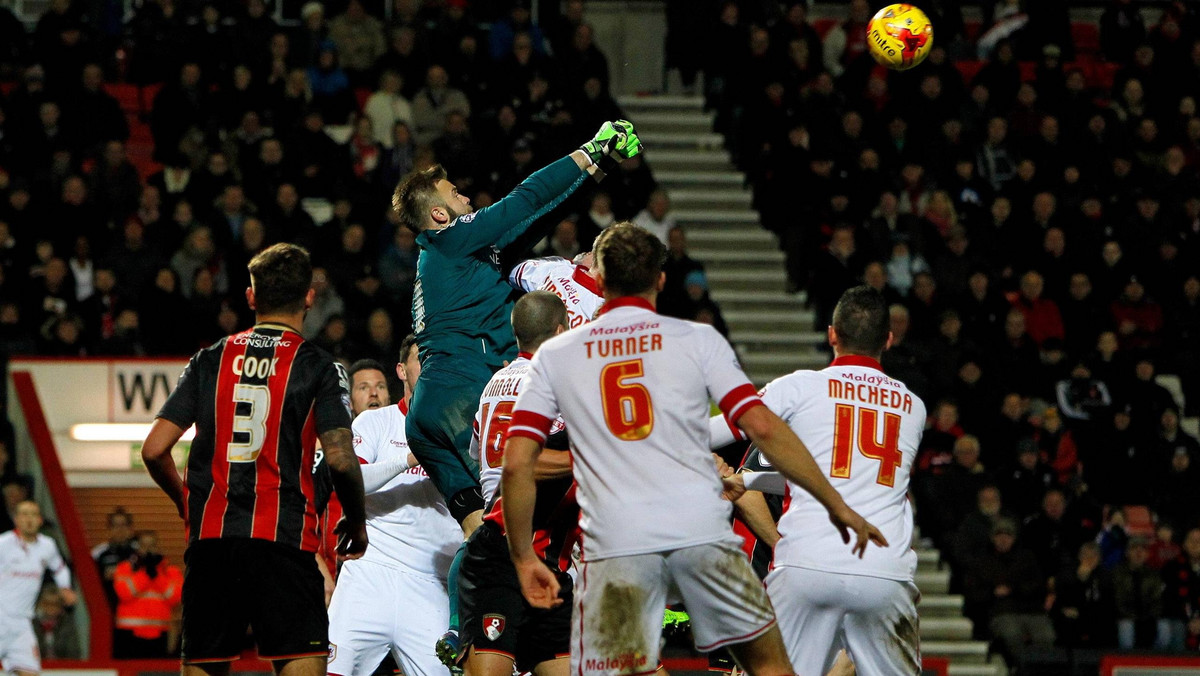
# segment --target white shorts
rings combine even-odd
[[[768,593],[774,606],[789,658],[797,674],[824,674],[830,669],[839,649],[846,649],[860,674],[920,674],[919,618],[916,608],[919,592],[913,583],[872,577],[832,573],[797,567],[787,566],[774,569],[766,579]]]
[[[721,543],[701,545],[667,552],[606,559],[581,563],[580,583],[576,590],[572,626],[571,675],[577,676],[606,674],[628,676],[654,673],[658,665],[663,615],[669,593],[682,599],[690,615],[696,648],[705,651],[758,638],[775,624],[768,596],[742,551],[734,545]]]
[[[390,649],[405,676],[445,676],[446,669],[435,656],[434,645],[449,624],[449,602],[444,581],[432,577],[413,574],[372,562],[357,560],[344,563],[329,609],[329,655],[328,672],[331,676],[370,676]]]
[[[17,671],[26,671],[36,673],[41,672],[40,653],[36,637],[33,631],[31,620],[20,618],[0,622],[0,674],[5,674]]]

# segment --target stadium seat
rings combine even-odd
[[[970,83],[986,63],[979,60],[964,60],[954,63],[955,66],[963,76],[965,82]]]
[[[127,115],[132,115],[140,114],[143,110],[139,88],[135,85],[127,83],[105,83],[104,88],[106,92],[117,100],[123,112]]]
[[[1095,55],[1100,53],[1100,34],[1098,24],[1091,22],[1076,21],[1078,22],[1072,22],[1071,27],[1072,38],[1077,55],[1086,54]]]

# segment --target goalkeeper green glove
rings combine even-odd
[[[627,159],[635,156],[641,152],[641,143],[634,130],[632,123],[624,120],[619,120],[615,122],[605,122],[593,138],[579,148],[588,154],[594,164],[610,152],[621,159]]]
[[[618,131],[612,122],[605,121],[594,137],[582,145],[579,149],[587,153],[593,163],[597,163],[614,148],[618,140]]]
[[[613,150],[621,159],[628,159],[634,157],[642,152],[642,147],[640,139],[637,134],[632,123],[626,120],[617,120],[612,124],[618,132],[618,141]]]

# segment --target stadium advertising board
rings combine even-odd
[[[120,473],[127,473],[130,485],[140,485],[147,481],[140,463],[140,443],[154,416],[175,386],[187,361],[183,359],[58,359],[18,358],[10,363],[10,372],[26,371],[30,374],[64,469],[70,476],[72,485],[89,485],[89,476],[98,479],[103,475],[103,485],[120,485]],[[13,401],[10,378],[10,401]]]

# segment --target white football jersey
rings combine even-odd
[[[644,299],[620,298],[610,302],[601,315],[589,325],[562,334],[544,343],[532,360],[529,379],[517,402],[508,434],[544,442],[556,417],[561,414],[569,430],[583,537],[583,561],[663,551],[716,542],[740,543],[730,527],[731,503],[721,499],[722,486],[709,451],[709,396],[734,420],[761,401],[737,363],[732,347],[710,326],[661,316]]]
[[[15,621],[28,624],[34,616],[36,603],[46,570],[51,572],[57,585],[62,589],[70,586],[70,573],[61,556],[56,543],[46,535],[38,534],[35,542],[30,543],[23,540],[14,529],[0,535],[0,624],[11,623]]]
[[[469,455],[480,465],[480,479],[485,505],[492,505],[499,489],[502,470],[503,446],[518,396],[528,378],[531,355],[522,351],[517,358],[494,375],[484,389],[475,417]],[[560,417],[555,422],[550,433],[556,433],[565,428]]]
[[[926,405],[902,383],[885,375],[875,360],[857,356],[843,356],[821,371],[800,370],[772,381],[762,393],[762,401],[785,421],[800,438],[848,505],[880,530],[890,544],[885,548],[870,546],[860,560],[830,524],[825,508],[799,486],[788,482],[784,511],[778,525],[781,539],[774,548],[774,566],[796,566],[830,572],[911,581],[918,561],[912,548],[913,514],[907,495],[911,471],[926,421]]]
[[[587,272],[585,268],[559,256],[526,260],[512,270],[508,279],[512,286],[526,292],[537,290],[550,291],[562,299],[567,308],[569,327],[575,328],[592,320],[603,305],[604,299],[594,279]]]
[[[446,579],[451,561],[462,542],[462,531],[448,510],[442,497],[424,470],[418,466],[399,474],[378,491],[366,495],[367,530],[370,544],[362,559],[424,575],[430,575]],[[405,433],[405,412],[401,404],[362,412],[352,423],[354,449],[362,463],[388,462],[408,455],[409,451]]]

